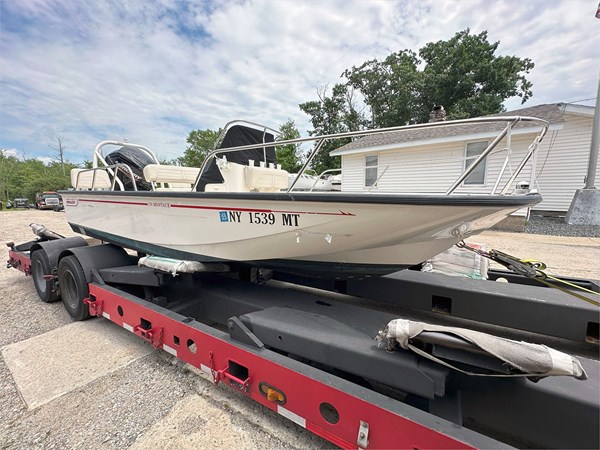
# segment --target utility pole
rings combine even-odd
[[[588,167],[586,179],[585,189],[595,189],[595,180],[600,140],[600,77],[599,75],[597,93],[596,98],[594,118],[593,122],[591,143]]]
[[[600,140],[600,74],[599,76],[594,115],[590,150],[587,174],[585,182],[585,187],[582,189],[577,189],[565,218],[566,223],[572,225],[600,225],[600,190],[595,188],[595,180]]]

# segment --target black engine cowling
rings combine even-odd
[[[131,169],[138,190],[151,190],[151,183],[144,180],[143,173],[143,169],[146,165],[157,163],[147,154],[138,148],[129,146],[124,146],[105,156],[106,163],[110,165],[119,163],[128,165]],[[127,169],[123,167],[118,167],[117,176],[122,182],[125,189],[129,191],[134,190],[131,175]]]

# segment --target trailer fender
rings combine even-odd
[[[85,276],[88,283],[92,281],[92,271],[112,267],[117,267],[136,264],[135,258],[131,256],[121,247],[111,244],[103,244],[91,246],[66,249],[60,253],[58,260],[71,255],[76,257],[82,268]]]
[[[30,249],[30,255],[33,255],[34,252],[41,249],[45,252],[48,259],[49,266],[53,270],[57,269],[60,256],[65,250],[75,248],[87,247],[88,245],[87,241],[83,238],[79,236],[74,237],[37,242],[32,245]]]

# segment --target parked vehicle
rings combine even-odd
[[[17,208],[29,208],[29,200],[26,198],[15,198],[13,203],[12,207]]]
[[[46,191],[41,193],[37,193],[35,199],[35,208],[38,209],[53,209],[53,211],[57,207],[62,205],[62,199],[60,195],[53,191]]]

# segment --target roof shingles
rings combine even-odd
[[[367,149],[411,142],[459,136],[466,136],[495,131],[499,132],[507,126],[501,122],[491,122],[460,125],[452,125],[427,128],[402,130],[388,133],[375,134],[357,139],[333,151],[332,154],[339,154],[358,149]],[[551,124],[563,123],[563,110],[560,104],[545,104],[501,113],[487,117],[502,116],[526,116],[539,118],[547,121]],[[514,128],[530,127],[531,123],[518,123]]]

